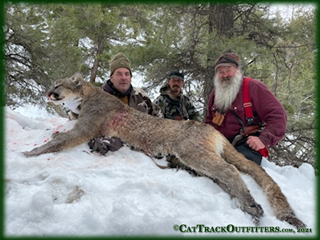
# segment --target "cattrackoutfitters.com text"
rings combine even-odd
[[[236,227],[231,224],[224,226],[210,227],[203,224],[199,224],[195,226],[187,226],[186,224],[182,224],[180,225],[176,224],[172,227],[175,231],[179,231],[183,233],[236,233],[296,233],[296,230],[292,229],[288,229],[284,228],[282,229],[279,227],[268,227],[258,226],[252,227],[238,226]],[[297,228],[297,232],[301,232]]]

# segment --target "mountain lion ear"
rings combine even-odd
[[[71,81],[77,85],[80,85],[78,86],[82,85],[83,81],[83,78],[81,74],[80,73],[76,73],[71,77]]]

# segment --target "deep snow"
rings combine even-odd
[[[300,233],[292,226],[276,219],[264,194],[251,177],[240,174],[256,200],[263,207],[265,214],[260,220],[260,228],[256,228],[250,217],[238,208],[236,200],[232,200],[221,188],[206,177],[194,177],[182,170],[160,169],[145,155],[125,147],[116,152],[108,152],[105,157],[90,151],[86,143],[75,148],[58,153],[45,154],[37,157],[26,158],[21,152],[26,151],[49,140],[53,132],[71,129],[75,122],[54,115],[50,115],[39,107],[27,106],[13,110],[5,107],[5,136],[6,140],[5,173],[6,182],[5,189],[5,236],[54,236],[58,235],[71,236],[144,235],[165,236],[213,236],[219,234],[226,236],[287,236],[307,237],[316,235],[316,180],[313,167],[307,163],[298,168],[290,166],[280,167],[263,159],[262,166],[279,185],[299,218],[305,223],[312,233]],[[297,233],[266,233],[267,230],[272,231],[272,226],[281,229],[292,229]],[[231,224],[235,227],[252,227],[250,228],[238,228],[239,232],[223,232],[227,226],[232,230]],[[181,232],[173,229],[176,224],[184,231],[193,231],[198,224],[203,225],[194,232]],[[205,232],[205,227],[213,227],[218,231],[213,233]]]

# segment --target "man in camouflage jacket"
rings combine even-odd
[[[176,71],[172,71],[169,75],[167,83],[161,87],[160,91],[160,95],[155,99],[154,103],[160,107],[165,119],[166,118],[176,120],[192,120],[201,121],[199,113],[198,113],[188,97],[183,94],[182,88],[184,85],[184,76],[182,72]],[[167,155],[166,159],[168,162],[168,166],[175,168],[180,168],[184,169],[188,171],[192,174],[196,175],[194,171],[187,167],[182,164],[176,156],[172,155]]]
[[[110,63],[110,79],[102,86],[103,90],[119,98],[123,102],[136,109],[139,111],[155,116],[159,117],[163,117],[163,116],[159,107],[151,102],[150,98],[147,95],[142,89],[132,87],[131,83],[131,79],[132,75],[130,62],[126,56],[122,53],[117,53],[112,59]],[[102,136],[98,136],[88,142],[89,146],[93,151],[99,152],[104,155],[109,151],[115,151],[122,147],[123,145],[122,141],[118,138],[113,137],[111,138],[105,138]]]
[[[155,99],[154,103],[160,107],[165,119],[166,118],[176,120],[194,120],[201,121],[199,113],[195,109],[194,105],[192,104],[190,100],[187,96],[183,95],[183,91],[182,88],[184,84],[184,76],[182,72],[176,71],[172,71],[169,75],[168,81],[165,85],[161,87],[160,91],[160,95]]]

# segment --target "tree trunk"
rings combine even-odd
[[[210,11],[209,16],[212,15],[213,24],[216,31],[216,35],[219,36],[233,37],[234,19],[234,9],[233,5],[229,4],[217,4],[209,7],[211,7]]]
[[[100,62],[99,55],[101,55],[103,53],[104,47],[104,37],[99,37],[98,43],[98,47],[96,56],[94,62],[91,72],[90,81],[92,83],[94,83],[96,78]]]
[[[233,6],[228,4],[217,4],[209,3],[208,24],[208,38],[207,61],[207,67],[205,76],[203,97],[205,101],[203,112],[204,112],[204,117],[206,117],[207,113],[208,102],[210,94],[214,86],[213,78],[214,76],[214,67],[216,59],[220,56],[225,49],[219,49],[219,46],[217,46],[217,40],[220,36],[224,36],[231,37],[234,24],[233,13]]]

